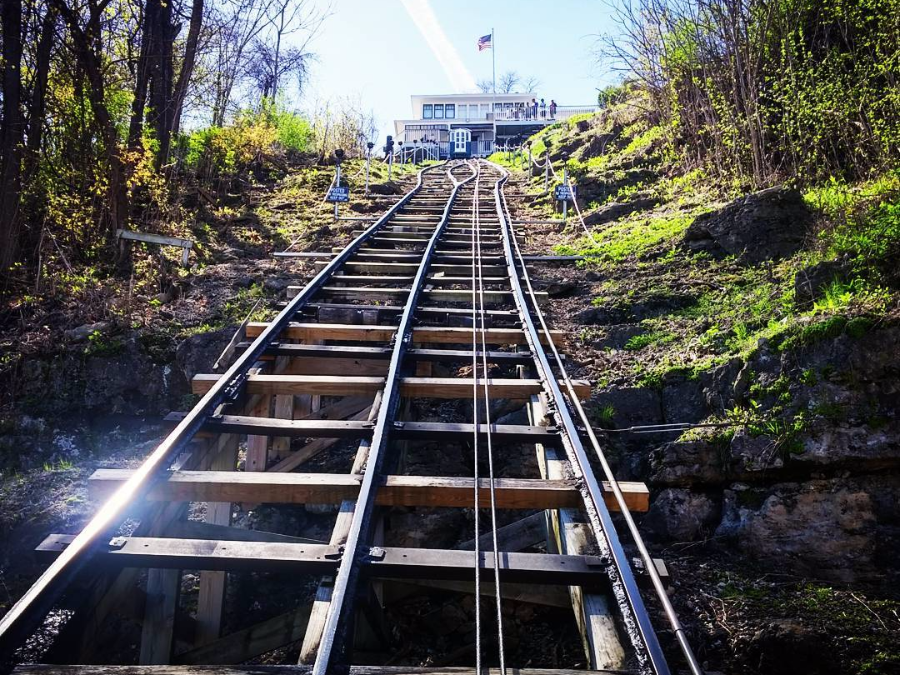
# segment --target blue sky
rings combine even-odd
[[[594,55],[598,34],[610,31],[610,10],[603,0],[349,0],[333,0],[333,12],[310,48],[318,55],[300,107],[311,107],[317,102],[350,95],[375,112],[383,135],[391,132],[392,120],[409,116],[411,93],[454,93],[456,87],[404,6],[426,4],[474,80],[491,77],[491,50],[477,52],[476,40],[494,27],[497,75],[509,69],[537,77],[542,84],[538,94],[561,105],[582,105],[596,102],[596,88],[614,80],[613,76],[597,65]]]

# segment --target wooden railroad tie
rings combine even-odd
[[[267,395],[290,394],[296,395],[309,394],[332,396],[352,396],[373,395],[385,387],[385,378],[366,376],[302,375],[278,375],[259,374],[248,376],[246,380],[247,393]],[[400,379],[400,394],[405,397],[447,399],[470,398],[476,383],[473,378],[433,377],[405,377]],[[484,387],[486,383],[488,396],[493,399],[526,399],[543,391],[542,382],[536,379],[500,378],[478,378],[477,382],[479,398],[483,396]],[[196,374],[192,380],[192,394],[204,394],[221,378],[221,374]],[[590,396],[590,383],[583,380],[576,380],[573,384],[577,395],[584,400]]]
[[[97,550],[95,557],[100,564],[159,569],[219,570],[229,572],[288,572],[326,575],[335,574],[343,556],[342,548],[335,545],[274,542],[233,541],[148,537],[114,537],[105,549]],[[367,556],[361,560],[366,575],[376,578],[403,578],[466,581],[472,578],[476,568],[472,552],[452,549],[403,548],[399,547],[370,547]],[[591,556],[573,556],[539,553],[504,552],[499,561],[500,581],[541,584],[608,584],[606,558]],[[75,535],[55,534],[47,537],[35,550],[39,557],[52,560],[65,550]],[[493,580],[493,556],[485,551],[478,570],[484,580]]]
[[[152,488],[148,498],[154,501],[277,503],[284,504],[336,504],[356,498],[362,476],[349,474],[290,473],[216,471],[176,471],[169,474]],[[474,504],[474,477],[430,477],[390,475],[381,479],[376,498],[378,506],[471,508]],[[576,484],[572,480],[497,478],[495,482],[496,508],[516,510],[536,509],[581,508],[582,499]],[[99,469],[89,479],[90,494],[97,499],[109,497],[133,472],[127,469]],[[638,482],[620,482],[619,486],[625,496],[629,510],[643,512],[649,508],[649,492],[645,484]],[[489,480],[480,478],[480,507],[490,507]],[[604,483],[606,504],[610,510],[617,510],[617,503],[608,484]]]
[[[215,415],[208,418],[200,428],[206,434],[249,434],[259,436],[332,439],[339,438],[368,439],[372,434],[374,423],[360,419],[316,421],[311,419],[291,420],[253,416],[231,415]],[[457,442],[466,442],[472,439],[475,430],[473,424],[461,423],[394,421],[387,431],[395,440],[437,440]],[[539,426],[490,424],[490,435],[499,442],[522,443],[541,443],[555,448],[562,440],[555,428]],[[177,412],[166,416],[166,421],[174,425],[184,419],[185,413]],[[488,425],[478,424],[479,437],[486,437]]]
[[[311,675],[312,665],[179,665],[158,666],[136,665],[82,665],[26,664],[17,667],[13,672],[19,675]],[[471,667],[358,666],[353,665],[344,671],[348,675],[501,675],[500,668],[483,668],[480,674]],[[506,675],[609,675],[609,671],[599,671],[556,668],[552,669],[512,668],[507,667]],[[621,671],[624,675],[632,671]]]
[[[308,342],[318,340],[334,340],[364,342],[390,342],[397,330],[397,326],[379,326],[359,325],[291,322],[281,334],[281,338]],[[470,327],[414,327],[412,331],[412,339],[414,343],[453,344],[471,344],[473,331]],[[479,329],[475,332],[480,343],[482,331],[487,343],[493,345],[518,345],[527,344],[524,332],[518,328],[488,328],[483,330]],[[248,338],[258,337],[269,324],[252,322],[246,325],[246,334]],[[566,332],[552,329],[550,334],[554,342],[559,346],[565,341]],[[541,332],[542,343],[547,344],[546,336]]]

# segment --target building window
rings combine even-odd
[[[483,118],[487,118],[489,111],[489,104],[481,104],[481,113],[480,117]]]
[[[434,104],[434,119],[444,119],[444,104]]]
[[[445,119],[455,119],[455,104],[446,104],[445,109]]]
[[[433,108],[432,104],[423,104],[423,113],[422,115],[423,119],[433,119]]]

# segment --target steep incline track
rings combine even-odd
[[[0,645],[8,655],[62,606],[67,618],[47,659],[88,663],[116,603],[140,586],[146,568],[140,664],[192,664],[190,673],[209,663],[209,672],[252,673],[260,667],[213,668],[212,664],[236,664],[301,640],[300,663],[289,672],[442,673],[448,670],[355,665],[363,653],[355,642],[362,624],[391,648],[381,615],[383,580],[471,592],[476,600],[472,668],[499,666],[501,673],[522,664],[506,663],[502,606],[510,597],[538,602],[536,585],[568,588],[591,669],[668,674],[669,670],[640,595],[630,561],[618,539],[609,510],[647,509],[646,487],[596,479],[574,420],[590,386],[567,378],[556,346],[564,340],[545,325],[501,194],[506,172],[486,162],[456,162],[423,170],[415,188],[327,263],[308,285],[292,289],[288,305],[268,324],[249,324],[243,351],[225,374],[197,375],[192,386],[203,397],[191,412],[171,416],[176,428],[137,471],[100,470],[91,478],[94,491],[112,496],[79,536],[52,535],[39,548],[53,562],[31,590],[0,621]],[[286,572],[320,576],[312,606],[223,637],[227,573]],[[385,508],[468,508],[475,518],[471,550],[382,546]],[[328,543],[231,527],[232,503],[331,504],[339,506]],[[474,476],[411,475],[404,470],[410,448],[461,447],[471,458]],[[540,475],[498,475],[497,463],[512,448],[525,445],[535,452]],[[356,447],[349,473],[294,472],[350,443]],[[179,615],[180,570],[200,570],[195,610],[187,618]],[[527,406],[530,424],[499,424],[491,417],[501,399]],[[550,553],[538,553],[520,534],[534,531],[535,516],[548,522]],[[90,666],[20,666],[17,671],[89,672]],[[175,650],[177,626],[192,624],[192,649]],[[190,503],[207,503],[203,524],[186,517]],[[531,514],[500,528],[498,510]],[[440,421],[418,421],[415,415],[423,410],[445,410]],[[139,666],[106,667],[105,672],[145,673]],[[186,665],[167,667],[166,672],[188,674]]]

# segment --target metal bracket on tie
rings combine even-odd
[[[227,400],[234,401],[238,398],[242,387],[249,377],[249,373],[242,373],[234,378],[226,387],[224,391],[224,395]]]
[[[121,536],[119,537],[115,537],[110,540],[106,546],[110,549],[116,549],[118,550],[123,548],[127,542],[127,538]]]
[[[380,547],[370,547],[368,551],[367,557],[371,560],[384,560],[386,553],[385,549]]]
[[[325,553],[323,557],[327,559],[336,560],[340,560],[343,556],[345,548],[344,545],[339,545],[335,550],[331,552]]]
[[[610,562],[607,556],[601,555],[596,556],[592,555],[584,556],[584,561],[587,566],[592,567],[601,567],[605,568],[609,566]]]

